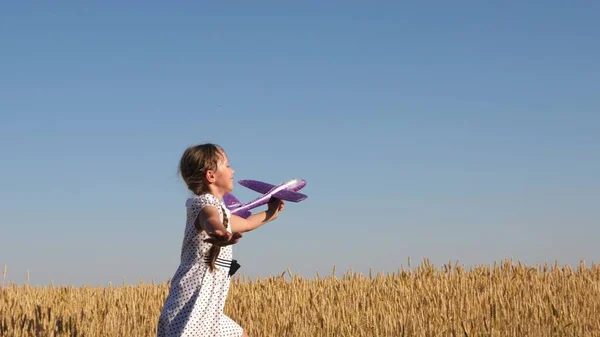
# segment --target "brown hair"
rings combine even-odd
[[[180,160],[179,167],[179,172],[190,191],[197,195],[200,195],[207,192],[205,181],[206,172],[210,170],[215,171],[217,170],[219,162],[223,160],[223,156],[224,150],[218,145],[210,143],[206,143],[188,147],[184,152]],[[212,245],[209,251],[210,270],[214,272],[215,266],[215,262],[220,252],[220,246]],[[227,228],[228,224],[228,219],[224,209],[221,209],[224,217],[223,225]]]

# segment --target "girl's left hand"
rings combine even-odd
[[[240,233],[228,233],[230,232],[223,233],[219,230],[217,230],[212,233],[209,233],[209,237],[203,241],[219,246],[224,246],[236,244],[243,235]]]

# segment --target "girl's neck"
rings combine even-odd
[[[224,199],[223,198],[224,194],[219,188],[213,186],[209,186],[205,192],[213,195],[219,199],[220,200]]]

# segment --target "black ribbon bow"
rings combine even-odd
[[[232,260],[231,265],[229,271],[229,276],[233,276],[241,266],[237,261],[238,260]]]

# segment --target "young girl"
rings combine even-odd
[[[204,336],[209,337],[223,336],[248,337],[244,330],[235,322],[223,313],[224,307],[230,284],[230,267],[232,263],[232,245],[237,243],[243,232],[250,231],[278,217],[279,212],[285,208],[282,200],[272,199],[269,203],[266,211],[252,215],[246,219],[231,214],[225,205],[222,198],[233,189],[233,170],[229,165],[229,160],[223,149],[216,145],[208,143],[189,147],[184,152],[179,165],[180,173],[188,188],[195,196],[186,200],[187,220],[182,247],[180,265],[172,278],[169,293],[166,299],[158,322],[157,333],[158,337]]]

